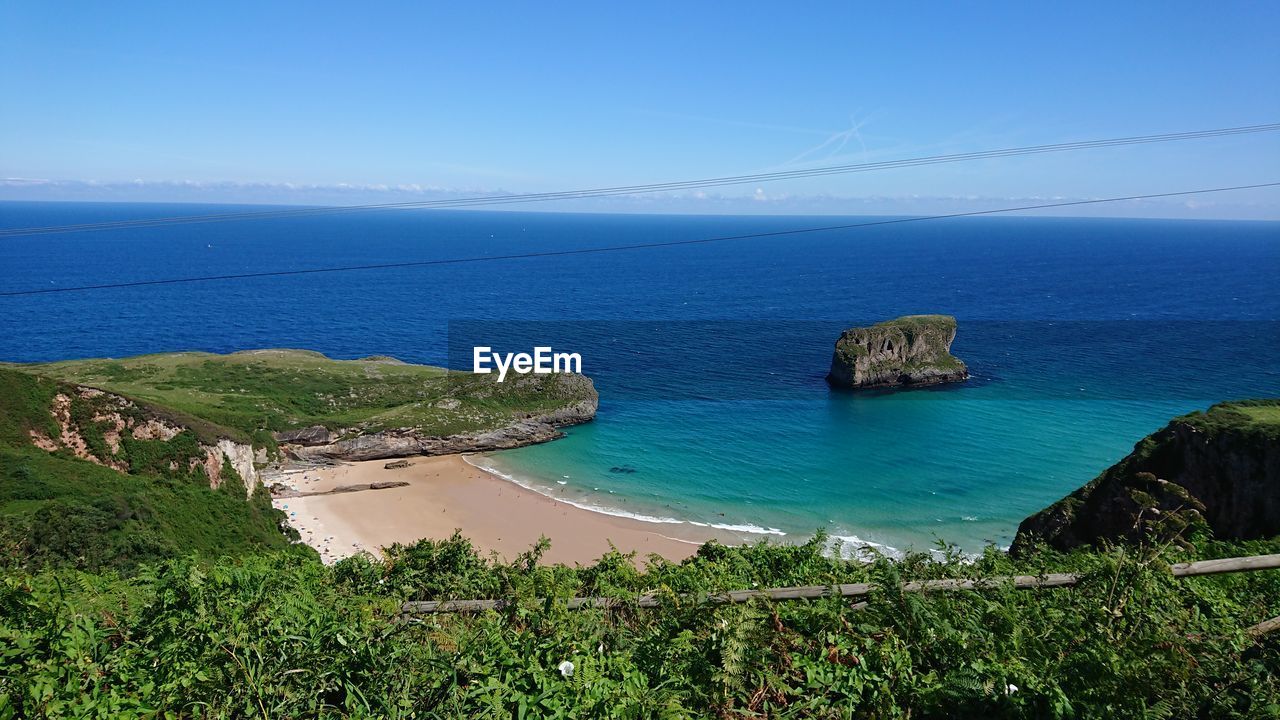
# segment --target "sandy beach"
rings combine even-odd
[[[714,538],[729,543],[738,541],[710,529],[686,525],[660,525],[586,510],[524,488],[470,464],[461,455],[411,458],[407,468],[385,469],[386,459],[293,471],[275,480],[304,493],[324,493],[341,486],[407,481],[408,486],[332,494],[274,498],[273,504],[284,511],[305,542],[318,550],[327,563],[364,551],[378,554],[379,549],[397,542],[410,543],[424,538],[446,539],[459,529],[482,553],[495,552],[507,561],[530,548],[543,534],[553,542],[543,561],[589,565],[610,549],[610,543],[624,552],[636,551],[641,560],[653,552],[673,561],[691,556],[703,542]]]

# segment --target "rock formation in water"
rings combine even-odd
[[[827,380],[834,386],[859,389],[870,388],[913,387],[963,381],[970,377],[966,365],[949,352],[956,334],[957,324],[954,317],[943,315],[915,315],[902,317],[867,327],[854,328],[844,331],[836,343]]]
[[[1061,550],[1108,541],[1138,540],[1150,537],[1164,538],[1193,526],[1205,526],[1219,539],[1248,540],[1280,535],[1280,400],[1259,400],[1215,405],[1207,411],[1174,419],[1164,428],[1139,442],[1132,453],[1089,483],[1022,522],[1010,552],[1024,553],[1040,542]]]

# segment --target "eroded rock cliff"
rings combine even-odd
[[[949,353],[958,325],[954,317],[943,315],[915,315],[844,331],[836,343],[827,382],[835,386],[853,388],[915,387],[967,380],[969,374],[965,364]]]
[[[369,460],[422,455],[436,455],[509,449],[545,442],[563,437],[562,428],[591,421],[595,416],[598,406],[598,396],[590,379],[583,376],[564,376],[554,381],[560,385],[572,385],[573,396],[581,398],[546,412],[528,414],[495,429],[447,434],[429,433],[417,428],[406,427],[364,433],[357,428],[332,431],[322,425],[274,434],[282,450],[292,458],[307,461],[330,460]]]
[[[212,488],[219,488],[226,479],[228,467],[243,481],[247,497],[261,484],[253,446],[225,438],[200,438],[186,425],[124,397],[97,389],[81,386],[66,386],[52,398],[50,412],[58,432],[29,431],[30,439],[35,446],[51,452],[65,450],[79,458],[126,473],[144,470],[177,472],[182,474],[203,473]]]
[[[1132,453],[1089,483],[1021,523],[1011,550],[1021,554],[1040,542],[1061,550],[1108,541],[1137,540],[1152,536],[1165,537],[1184,530],[1190,525],[1204,525],[1220,539],[1256,539],[1280,535],[1280,399],[1218,404],[1207,411],[1175,419],[1164,428],[1139,442]]]

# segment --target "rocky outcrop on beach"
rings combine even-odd
[[[1163,539],[1205,527],[1217,538],[1243,540],[1280,536],[1280,399],[1218,404],[1207,411],[1175,419],[1164,428],[1139,442],[1132,453],[1089,483],[1049,507],[1022,521],[1010,552],[1025,553],[1041,542],[1061,551],[1108,541]]]
[[[278,432],[273,435],[278,443],[285,444],[314,445],[325,444],[331,441],[332,433],[328,428],[322,425],[316,425],[298,429]]]
[[[375,490],[391,489],[410,486],[408,481],[387,481],[383,482],[364,483],[352,485],[340,485],[330,490],[317,492],[308,492],[300,491],[281,483],[273,484],[269,486],[271,494],[274,498],[286,499],[351,493]]]
[[[440,455],[510,449],[550,441],[564,436],[561,428],[588,422],[594,419],[598,406],[598,396],[589,378],[575,376],[575,395],[583,398],[545,412],[527,415],[495,429],[446,435],[426,434],[415,428],[400,428],[362,434],[358,429],[331,431],[321,426],[275,434],[282,450],[290,457],[301,461],[334,460],[359,461],[425,455]]]
[[[844,331],[836,342],[827,381],[834,386],[857,389],[915,387],[963,381],[970,377],[966,365],[949,352],[957,330],[955,317],[943,315],[915,315],[902,317],[867,327],[856,327]]]

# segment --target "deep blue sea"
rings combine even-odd
[[[342,359],[385,353],[408,361],[468,367],[473,343],[515,350],[537,343],[580,353],[602,396],[598,419],[554,443],[493,455],[488,463],[517,481],[580,504],[668,523],[697,521],[800,540],[820,528],[835,536],[897,548],[927,548],[939,538],[970,550],[1009,543],[1019,520],[1086,482],[1175,415],[1233,398],[1280,395],[1280,223],[995,217],[934,221],[621,252],[0,298],[0,361],[35,361],[183,350],[229,351],[265,347],[306,347]],[[0,238],[0,292],[183,277],[487,256],[736,235],[857,222],[857,218],[612,215],[457,211],[385,211],[295,218]],[[840,329],[911,313],[948,313],[960,319],[954,352],[968,363],[975,378],[962,386],[895,393],[837,393],[823,379]],[[0,203],[0,227],[12,228],[243,210],[237,207],[66,203]]]

